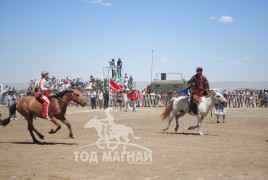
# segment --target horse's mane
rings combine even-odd
[[[211,94],[207,95],[206,94],[205,98],[208,98],[212,96]]]
[[[50,96],[50,98],[54,98],[61,97],[67,93],[71,91],[70,90],[66,90],[64,91],[56,92],[56,94]]]

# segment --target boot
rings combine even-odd
[[[191,102],[189,110],[189,114],[194,115],[196,115],[198,112],[198,107],[196,103],[192,102]]]

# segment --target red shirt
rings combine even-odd
[[[132,101],[138,100],[137,99],[138,97],[136,92],[134,91],[135,92],[131,92],[130,97]]]

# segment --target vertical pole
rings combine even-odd
[[[152,50],[152,57],[151,70],[151,85],[152,83],[152,79],[153,67],[153,51],[155,50]]]

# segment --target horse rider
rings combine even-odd
[[[200,97],[205,96],[209,94],[210,94],[209,87],[209,83],[206,77],[202,74],[203,70],[201,67],[197,67],[196,72],[196,74],[189,80],[188,84],[193,88],[192,90],[190,104],[189,113],[193,115],[196,115],[198,112],[198,105]]]
[[[42,115],[45,119],[50,120],[51,120],[48,114],[49,100],[48,98],[50,94],[50,90],[48,81],[49,77],[49,72],[45,71],[44,70],[41,74],[42,77],[41,78],[38,83],[38,92],[39,96],[38,96],[43,102],[43,108]]]

